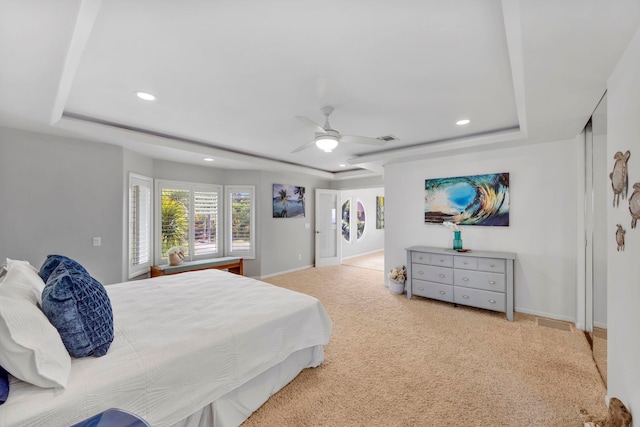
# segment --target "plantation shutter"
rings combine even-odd
[[[195,231],[194,251],[195,255],[210,254],[218,252],[218,201],[219,196],[218,192],[210,191],[194,191],[194,233]]]
[[[152,182],[151,178],[133,174],[130,174],[129,196],[129,278],[131,278],[147,272],[151,264],[152,209],[151,204],[152,187]]]
[[[228,255],[249,258],[255,257],[255,210],[254,187],[250,186],[228,186],[227,192],[229,204]]]

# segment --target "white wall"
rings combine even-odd
[[[349,190],[342,190],[341,195],[342,204],[349,198],[351,201],[351,240],[349,243],[342,238],[340,238],[342,246],[342,255],[343,259],[363,254],[379,251],[384,249],[384,229],[376,229],[376,196],[384,196],[384,188],[378,187],[376,188],[364,188]],[[358,200],[362,202],[365,210],[365,229],[362,236],[359,240],[356,237],[356,208]]]
[[[101,283],[108,284],[121,281],[123,253],[122,235],[123,221],[123,148],[112,145],[94,143],[5,128],[0,128],[0,258],[26,259],[38,269],[48,254],[61,254],[76,259]],[[93,247],[93,237],[101,237],[101,246]]]
[[[609,228],[608,253],[608,293],[607,297],[608,327],[608,396],[621,398],[637,420],[640,414],[640,337],[638,330],[640,322],[640,225],[632,230],[628,200],[621,200],[619,207],[608,206],[607,223]],[[630,150],[631,156],[628,163],[629,173],[629,197],[633,192],[633,185],[640,181],[640,31],[638,31],[619,62],[608,83],[608,136],[607,145],[608,171],[613,169],[613,157],[616,152]],[[614,236],[615,224],[621,224],[626,230],[626,243],[624,252],[617,251]],[[608,190],[609,202],[612,197],[612,191]]]
[[[453,236],[451,231],[441,225],[424,224],[424,183],[426,178],[433,178],[505,172],[510,172],[510,227],[464,227],[462,234],[464,247],[469,249],[505,251],[518,253],[515,268],[515,311],[571,321],[576,321],[576,252],[577,230],[575,223],[577,200],[579,146],[584,143],[579,136],[572,140],[449,156],[385,166],[385,210],[386,222],[385,245],[385,271],[394,265],[406,264],[405,248],[414,245],[422,245],[451,248]]]

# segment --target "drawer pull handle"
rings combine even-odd
[[[494,264],[490,264],[490,267],[495,267],[495,265]]]
[[[469,264],[465,261],[465,262],[462,263],[465,265]]]
[[[418,274],[423,275],[424,274],[423,271],[418,271]]]
[[[420,290],[424,290],[424,288],[422,287],[417,288]]]
[[[488,282],[490,283],[488,284],[493,284],[491,285],[496,284],[496,282],[492,280]]]
[[[445,276],[445,274],[439,274],[440,279],[441,278],[444,278]]]
[[[470,297],[467,295],[466,295],[461,296],[465,299],[469,299]]]
[[[445,262],[445,260],[443,259],[441,259],[440,262]]]
[[[441,291],[438,292],[442,295],[445,295],[446,293],[446,292],[441,290]]]
[[[463,281],[469,281],[469,278],[467,277],[463,277]]]
[[[497,302],[493,299],[490,299],[487,301],[491,303],[494,304]]]

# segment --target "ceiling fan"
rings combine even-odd
[[[342,135],[337,130],[333,129],[329,123],[329,117],[335,108],[328,106],[323,106],[322,110],[325,116],[325,121],[324,126],[321,126],[309,118],[302,116],[294,116],[298,119],[314,127],[315,131],[315,135],[314,139],[303,145],[293,150],[292,153],[296,153],[301,151],[314,145],[326,152],[330,152],[337,147],[339,143],[356,143],[383,146],[387,141],[376,138],[348,135]]]

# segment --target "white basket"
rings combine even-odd
[[[398,282],[393,280],[389,280],[389,291],[393,294],[403,294],[404,292],[404,288],[405,284],[402,282]]]

